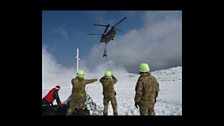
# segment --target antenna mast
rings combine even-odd
[[[77,64],[76,69],[78,73],[79,67],[79,59],[80,61],[79,54],[79,48],[77,48],[76,57],[75,55],[76,61],[76,66]]]

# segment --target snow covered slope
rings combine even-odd
[[[155,109],[156,115],[182,115],[182,68],[183,67],[179,66],[177,67],[173,67],[173,68],[156,71],[152,72],[152,75],[155,76],[158,81],[160,85],[160,90],[156,105],[155,104]],[[118,107],[118,115],[139,115],[139,111],[135,108],[134,104],[135,88],[136,83],[139,76],[138,74],[134,74],[123,72],[116,72],[116,70],[113,74],[117,77],[118,81],[118,82],[115,86],[115,91],[117,92],[116,99],[117,97]],[[87,85],[86,90],[90,97],[88,101],[87,99],[87,104],[89,108],[90,110],[91,108],[91,115],[102,115],[103,107],[103,102],[102,87],[101,83],[98,81],[94,83],[93,84]],[[68,84],[70,85],[66,87],[62,87],[59,93],[59,97],[60,96],[62,101],[64,101],[70,96],[71,92],[71,84]],[[93,74],[86,74],[86,78],[98,78],[98,80],[102,77],[102,74],[97,75]],[[112,115],[113,113],[112,107],[109,103],[108,115]],[[42,97],[46,94],[49,89],[43,89],[42,92]]]

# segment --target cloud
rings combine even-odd
[[[173,66],[182,65],[182,19],[181,12],[163,11],[157,11],[155,12],[146,12],[143,17],[144,21],[143,27],[139,29],[131,29],[125,34],[121,36],[117,35],[114,40],[109,43],[107,49],[108,59],[103,59],[102,57],[104,48],[104,44],[97,45],[93,47],[89,56],[87,60],[87,65],[91,65],[94,70],[97,64],[101,64],[110,60],[116,65],[114,66],[120,66],[124,68],[130,72],[135,72],[139,69],[137,68],[140,63],[145,62],[150,64],[151,70],[155,70],[164,68],[168,68]]]
[[[72,87],[71,83],[71,79],[75,77],[76,75],[76,68],[74,67],[66,67],[59,64],[53,55],[48,52],[49,49],[47,47],[43,47],[42,50],[42,97],[43,97],[47,94],[49,90],[57,85],[60,85],[61,87],[59,94],[61,100],[64,101],[71,95]],[[90,71],[88,66],[86,66],[85,61],[81,60],[80,65],[80,69],[82,69],[86,71],[85,78],[88,79],[98,79],[98,81],[94,83],[87,86],[86,87],[87,94],[89,94],[94,100],[94,101],[98,99],[102,100],[103,99],[102,90],[102,86],[99,81],[100,78],[104,76],[105,70],[106,70],[110,69],[112,72],[114,76],[116,76],[119,81],[122,85],[118,86],[115,86],[115,89],[120,88],[121,88],[132,85],[136,83],[136,81],[134,81],[130,83],[130,77],[126,70],[122,67],[116,65],[112,60],[108,61],[105,62],[101,64],[97,64],[97,66],[95,66],[94,70]],[[53,104],[56,104],[56,100],[55,103]]]
[[[69,40],[69,36],[67,31],[65,29],[65,24],[62,24],[62,25],[58,27],[54,30],[55,32],[60,34],[63,38],[63,39],[68,40]]]
[[[48,48],[45,46],[43,46],[42,51],[42,87],[43,89],[50,88],[55,87],[53,86],[59,85],[63,87],[71,87],[71,79],[75,77],[76,75],[76,67],[65,67],[58,63],[54,56],[48,52]],[[89,78],[98,78],[98,79],[103,76],[106,70],[111,70],[115,75],[119,75],[123,73],[127,73],[127,71],[121,66],[116,65],[112,60],[99,64],[96,65],[92,71],[91,69],[90,71],[89,66],[86,65],[86,62],[81,60],[80,63],[80,69],[83,69],[86,73],[85,77],[88,79]]]
[[[57,85],[60,85],[66,87],[72,85],[70,84],[71,78],[73,78],[75,74],[75,72],[76,70],[73,68],[68,68],[64,67],[56,61],[54,57],[47,51],[47,47],[43,47],[42,50],[42,84],[43,88],[51,88]]]

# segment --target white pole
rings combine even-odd
[[[77,72],[79,69],[79,59],[80,61],[79,54],[79,48],[77,48],[77,51],[75,59],[76,57],[76,63],[77,67],[76,65],[77,68]]]

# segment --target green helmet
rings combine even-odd
[[[111,77],[112,75],[111,71],[106,71],[105,76],[106,77]]]
[[[149,66],[148,64],[144,63],[143,63],[139,65],[139,72],[149,72],[150,71]]]
[[[78,70],[77,75],[79,77],[83,78],[85,74],[85,71],[83,70]]]

